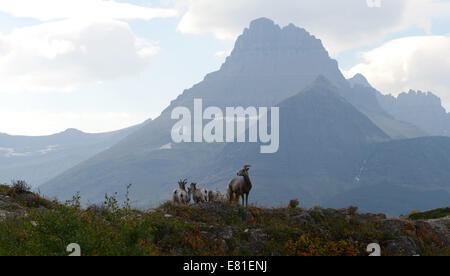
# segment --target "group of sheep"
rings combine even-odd
[[[187,179],[178,181],[179,188],[174,191],[173,195],[173,199],[174,203],[179,204],[186,205],[190,204],[192,198],[195,204],[199,203],[212,202],[223,200],[223,197],[221,193],[217,191],[209,191],[205,189],[201,189],[197,188],[197,183],[191,183],[190,186],[186,190]]]
[[[209,191],[205,189],[201,189],[197,188],[197,183],[191,183],[187,190],[186,188],[187,178],[178,182],[179,186],[180,187],[173,192],[173,202],[177,204],[187,205],[190,204],[192,198],[195,204],[201,203],[221,201],[225,200],[223,196],[220,192],[216,191]],[[251,166],[246,164],[242,169],[237,172],[237,176],[243,177],[241,178],[234,178],[229,182],[227,192],[227,198],[230,202],[237,199],[242,198],[242,205],[244,205],[244,197],[245,199],[245,204],[248,208],[248,199],[250,191],[252,188],[252,184],[248,172]]]

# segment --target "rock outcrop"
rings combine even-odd
[[[17,203],[14,199],[7,195],[4,195],[0,194],[0,222],[6,219],[11,218],[18,215],[23,214],[25,210],[24,207]]]
[[[203,234],[209,241],[219,243],[226,252],[245,252],[252,255],[260,254],[278,235],[283,236],[285,232],[298,231],[298,238],[305,237],[305,233],[314,233],[306,236],[311,240],[305,243],[319,242],[323,237],[328,237],[328,241],[321,241],[324,247],[334,244],[336,235],[342,238],[346,237],[351,240],[358,236],[361,240],[356,242],[365,247],[369,243],[380,243],[382,250],[382,256],[415,256],[447,254],[450,247],[450,216],[444,218],[414,221],[403,218],[388,218],[383,214],[358,213],[356,207],[351,207],[347,209],[333,209],[317,207],[309,210],[285,208],[269,209],[254,208],[244,209],[239,206],[218,202],[173,209],[173,207],[164,210],[174,215],[170,219],[186,221],[186,213],[190,213],[188,222],[201,228]],[[347,236],[346,232],[350,233],[355,225],[360,231]],[[379,237],[372,240],[363,240],[367,234],[374,237]],[[304,254],[310,249],[307,245],[303,245]],[[270,222],[278,222],[278,225],[264,225]],[[231,221],[226,224],[222,223],[228,219]],[[274,250],[273,254],[278,255]]]

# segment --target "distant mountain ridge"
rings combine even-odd
[[[408,93],[404,92],[395,97],[391,95],[378,95],[378,99],[384,109],[398,119],[407,122],[413,123],[425,130],[432,135],[437,136],[450,136],[450,113],[448,113],[442,105],[441,99],[431,92],[426,92],[410,90]]]
[[[395,139],[402,139],[422,137],[431,135],[410,120],[406,121],[397,117],[386,110],[383,99],[384,95],[370,85],[370,84],[364,76],[360,74],[356,74],[354,77],[347,80],[352,89],[345,89],[347,95],[346,97],[350,102],[371,119],[371,120],[391,137]]]
[[[431,92],[426,92],[410,90],[407,92],[401,92],[398,96],[386,95],[374,89],[365,77],[361,74],[356,74],[355,76],[347,80],[352,87],[358,87],[368,89],[372,89],[375,91],[375,95],[381,107],[390,115],[396,119],[412,125],[414,125],[425,131],[421,136],[426,136],[430,135],[435,136],[450,136],[450,115],[442,105],[442,102],[440,98]]]
[[[32,185],[36,187],[81,162],[110,147],[140,127],[140,125],[116,131],[104,133],[94,134],[85,133],[76,129],[67,129],[66,131],[52,135],[44,136],[14,136],[6,134],[0,134],[0,183],[8,183],[14,179],[25,179]]]

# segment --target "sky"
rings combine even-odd
[[[443,105],[450,110],[450,0],[314,0],[114,0],[1,0],[0,5],[0,132],[15,135],[47,135],[74,128],[93,133],[116,130],[143,122],[149,118],[155,118],[182,92],[202,80],[207,73],[218,70],[233,47],[235,39],[253,19],[266,16],[282,26],[292,23],[307,30],[321,40],[333,58],[337,60],[345,76],[350,77],[357,73],[365,75],[371,84],[383,93],[396,95],[411,89],[432,92],[442,98]]]

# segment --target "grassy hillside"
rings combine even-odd
[[[414,220],[434,219],[439,219],[441,218],[450,216],[450,207],[446,207],[448,208],[441,208],[429,211],[423,212],[418,212],[414,213],[409,216],[409,219]]]
[[[170,203],[163,204],[159,208],[143,211],[130,208],[128,199],[120,205],[115,198],[106,196],[103,205],[81,208],[78,195],[64,204],[48,201],[26,191],[5,186],[0,187],[0,255],[68,255],[65,248],[72,243],[78,243],[81,247],[82,255],[197,255],[205,256],[212,255],[276,255],[287,256],[334,255],[367,256],[366,248],[369,243],[380,243],[383,255],[450,255],[450,246],[448,231],[422,221],[394,220],[388,219],[382,214],[360,214],[355,207],[337,210],[318,208],[306,210],[294,207],[272,209],[253,207],[245,209],[237,205],[221,202],[189,206],[176,206]]]

